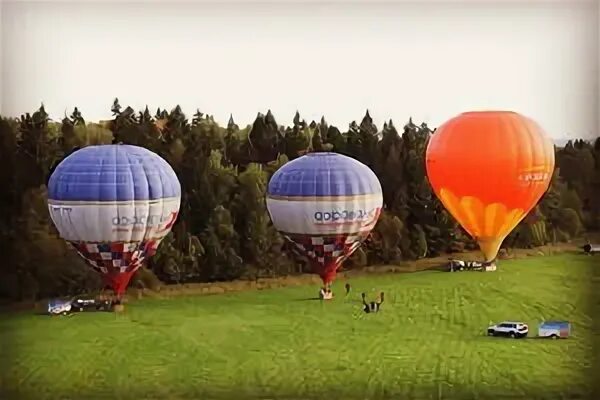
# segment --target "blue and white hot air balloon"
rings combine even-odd
[[[267,192],[267,207],[274,226],[294,245],[297,250],[309,258],[326,286],[332,282],[340,265],[354,252],[367,237],[377,222],[383,203],[381,183],[370,168],[354,159],[340,154],[328,152],[319,152],[308,154],[289,162],[276,171],[269,182]]]
[[[179,212],[181,193],[180,182],[170,165],[158,155],[144,148],[130,145],[102,145],[85,147],[68,156],[57,166],[48,182],[48,206],[51,217],[61,237],[71,244],[91,266],[102,274],[108,284],[119,297],[123,294],[132,276],[146,258],[154,254],[160,242],[168,233],[175,222]]]

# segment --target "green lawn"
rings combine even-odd
[[[465,272],[459,273],[427,272],[354,278],[351,299],[343,299],[343,281],[335,283],[336,299],[328,303],[311,300],[319,289],[310,286],[166,300],[148,299],[129,304],[125,314],[91,313],[55,318],[29,314],[0,315],[0,387],[7,392],[4,398],[54,399],[58,398],[167,399],[324,398],[328,399],[411,398],[490,399],[494,396],[526,398],[567,398],[588,393],[592,358],[590,302],[591,258],[578,255],[564,255],[502,262],[499,271],[490,273]],[[488,323],[507,319],[528,322],[533,336],[542,319],[569,319],[573,324],[573,336],[566,340],[507,339],[485,337],[484,332]],[[360,292],[364,290],[372,297],[382,289],[388,296],[380,314],[366,315],[360,310]]]

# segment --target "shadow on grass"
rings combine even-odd
[[[51,315],[46,311],[40,310],[36,310],[38,311],[34,311],[31,313],[32,315],[41,316],[52,317],[52,315]]]
[[[79,314],[102,313],[114,313],[113,311],[109,310],[90,310],[76,311],[72,311],[66,314],[51,314],[46,311],[40,310],[38,311],[33,311],[32,310],[31,315],[33,315],[50,318],[60,318],[60,317],[64,318],[77,315]]]
[[[334,302],[337,300],[338,302],[351,303],[359,303],[363,304],[361,300],[343,297],[338,298],[340,299],[328,300],[322,300],[321,298],[317,297],[312,297],[308,298],[302,298],[291,300],[294,301],[321,301],[325,302],[329,301],[330,302]]]
[[[312,301],[323,300],[319,297],[304,297],[306,298],[298,299],[294,299],[294,301]]]

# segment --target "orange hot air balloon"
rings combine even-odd
[[[428,178],[435,193],[448,211],[477,242],[487,262],[494,260],[504,239],[535,206],[549,186],[554,169],[555,160],[553,143],[533,120],[514,112],[502,111],[480,111],[463,113],[451,119],[438,128],[429,141],[426,153],[426,166]]]

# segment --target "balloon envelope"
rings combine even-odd
[[[357,249],[375,225],[379,216],[382,205],[382,191],[380,183],[375,174],[365,165],[349,157],[334,153],[321,152],[308,154],[285,164],[272,177],[269,183],[267,193],[267,205],[273,224],[298,250],[309,258],[325,284],[332,282],[339,265]]]
[[[176,219],[179,211],[181,192],[180,184],[174,171],[166,161],[154,153],[141,147],[126,145],[103,145],[85,147],[68,156],[57,166],[48,183],[48,205],[51,217],[61,237],[71,244],[88,263],[105,277],[107,283],[121,296],[131,277],[145,258],[154,254],[160,242],[170,230]]]
[[[505,111],[483,111],[463,113],[445,123],[436,130],[429,141],[426,153],[426,166],[428,178],[437,196],[448,211],[478,243],[487,261],[491,261],[495,258],[503,240],[535,206],[549,186],[554,169],[554,145],[539,126],[532,120],[517,113]]]

